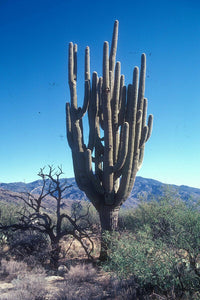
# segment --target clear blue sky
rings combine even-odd
[[[127,84],[131,82],[134,65],[140,65],[140,56],[144,51],[147,56],[147,63],[146,96],[149,101],[148,112],[155,115],[152,137],[146,145],[143,165],[138,175],[159,180],[165,183],[183,184],[200,188],[200,34],[200,2],[192,0],[122,1],[114,0],[88,1],[48,0],[0,0],[0,130],[1,134],[0,153],[0,182],[29,181],[37,179],[37,173],[40,168],[48,164],[62,165],[66,177],[74,177],[70,151],[65,136],[65,102],[69,100],[69,91],[67,81],[67,59],[68,43],[72,41],[78,43],[78,93],[80,105],[83,97],[83,71],[84,49],[88,44],[91,49],[91,70],[102,74],[102,49],[104,40],[111,41],[114,20],[119,19],[119,38],[117,58],[122,64],[122,72],[125,76]]]

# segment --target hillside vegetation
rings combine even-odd
[[[195,188],[181,185],[182,186],[170,185],[164,184],[156,180],[144,178],[137,176],[136,179],[135,184],[130,196],[123,205],[124,208],[136,207],[141,200],[150,201],[159,197],[164,196],[166,190],[169,189],[171,192],[171,196],[175,199],[178,197],[187,202],[196,202],[200,197],[200,189]],[[17,182],[13,183],[0,183],[0,201],[3,202],[6,200],[8,202],[16,202],[16,198],[8,196],[13,193],[29,192],[37,194],[41,191],[42,185],[42,180],[38,180],[28,183]],[[78,188],[74,178],[63,178],[59,180],[63,183],[68,183],[69,187],[63,194],[63,201],[64,205],[68,206],[70,201],[83,201],[88,200],[84,193]],[[52,206],[53,204],[52,199],[49,197],[47,205]]]

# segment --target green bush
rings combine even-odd
[[[194,255],[198,255],[200,247],[200,216],[199,211],[197,206],[188,206],[183,202],[179,200],[175,201],[170,199],[166,199],[158,202],[154,201],[147,203],[141,203],[138,208],[134,211],[125,212],[121,217],[122,221],[120,223],[128,230],[135,232],[142,230],[147,230],[144,228],[148,227],[150,234],[153,240],[159,239],[168,245],[184,249]]]
[[[14,205],[2,203],[1,205],[0,203],[0,223],[1,223],[5,225],[10,225],[18,221],[19,219],[19,214],[18,212],[23,208],[17,205]]]
[[[19,219],[19,211],[23,208],[19,207],[21,206],[8,204],[2,203],[4,204],[0,204],[0,224],[4,225],[8,225],[8,226],[14,223],[17,223]],[[17,234],[10,230],[5,230],[7,231],[0,231],[0,247],[4,246],[5,244],[9,244],[11,240],[15,237],[15,235]]]
[[[173,200],[169,198],[164,200],[162,198],[159,202],[153,201],[149,203],[142,203],[136,210],[122,213],[120,217],[121,233],[116,233],[113,235],[107,235],[108,242],[110,246],[109,260],[107,263],[106,268],[115,272],[121,277],[126,278],[133,275],[144,291],[154,291],[169,294],[173,292],[179,296],[189,293],[191,299],[195,292],[199,291],[200,283],[200,216],[198,207],[188,206],[179,200]]]
[[[167,291],[176,284],[177,271],[176,270],[176,259],[173,250],[168,249],[163,243],[155,243],[152,239],[148,237],[148,233],[141,232],[136,235],[129,233],[125,233],[121,234],[117,233],[111,236],[107,236],[109,242],[111,246],[110,249],[109,260],[105,269],[116,272],[122,278],[135,277],[135,280],[145,292],[149,292],[155,288],[159,291]]]

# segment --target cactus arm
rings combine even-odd
[[[95,173],[100,179],[102,182],[102,165],[103,159],[104,147],[101,141],[100,123],[100,113],[98,110],[98,114],[96,120],[96,131],[95,148]],[[100,89],[100,84],[98,84],[98,88],[99,106],[99,111],[100,109],[100,92],[99,87]]]
[[[88,110],[89,128],[90,128],[89,137],[88,148],[91,149],[92,152],[95,144],[96,132],[96,120],[98,112],[98,77],[96,72],[93,72],[92,83],[92,89],[90,102]]]
[[[84,100],[83,107],[81,108],[79,108],[78,116],[76,116],[80,119],[84,116],[87,111],[90,100],[90,51],[88,45],[85,50],[85,79]]]
[[[103,119],[103,102],[102,98],[103,82],[103,77],[100,77],[99,80],[98,90],[99,96],[99,123],[102,129],[104,130]]]
[[[83,107],[81,108],[79,107],[77,115],[77,119],[82,119],[86,112],[87,112],[90,100],[90,82],[89,80],[85,80],[85,85],[84,100]]]
[[[121,75],[120,84],[120,97],[119,108],[118,125],[120,126],[124,123],[125,119],[126,105],[126,86],[124,84],[124,75]]]
[[[86,146],[84,142],[83,128],[83,121],[81,118],[79,121],[79,124],[81,132],[82,141],[83,151],[87,150],[86,149]]]
[[[140,169],[143,161],[144,156],[145,144],[148,140],[151,134],[152,130],[153,121],[153,117],[151,114],[148,119],[148,125],[146,126],[147,107],[147,100],[148,99],[144,98],[143,111],[142,129],[142,134],[140,144],[140,153],[138,166],[138,170]]]
[[[152,132],[153,122],[153,116],[154,115],[150,114],[148,120],[148,128],[149,128],[147,137],[146,141],[148,141],[150,137]]]
[[[142,112],[143,111],[139,110],[136,115],[135,133],[135,137],[134,150],[132,158],[132,165],[129,169],[128,173],[129,177],[127,181],[127,185],[125,187],[121,196],[122,197],[118,197],[116,201],[116,205],[122,205],[129,195],[133,187],[135,180],[136,174],[138,169],[139,153],[139,145],[140,129],[142,118]]]
[[[116,195],[116,200],[117,204],[120,204],[120,202],[125,200],[127,195],[132,171],[133,161],[134,152],[135,146],[136,123],[137,122],[136,117],[137,119],[137,105],[138,89],[138,85],[139,71],[137,67],[134,68],[133,77],[133,85],[129,85],[128,87],[127,98],[127,103],[126,120],[129,124],[129,136],[128,149],[127,158],[122,171],[122,177],[120,183],[119,189]]]
[[[126,90],[126,86],[123,86],[122,92],[122,96],[120,97],[122,97],[120,110],[119,113],[119,123],[118,123],[120,127],[125,121],[126,109],[126,96],[127,92]]]
[[[124,83],[124,77],[123,73],[120,77],[120,91],[119,106],[119,110],[121,108],[122,102],[122,94]]]
[[[85,50],[85,80],[87,80],[85,81],[90,80],[90,50],[88,46],[87,46]]]
[[[66,104],[66,128],[68,143],[70,147],[71,148],[72,148],[73,142],[72,132],[71,125],[70,107],[70,103],[68,101]]]
[[[146,126],[146,122],[147,112],[147,105],[148,103],[147,98],[144,98],[143,101],[143,109],[142,124],[142,129]]]
[[[146,126],[143,128],[147,127],[147,132],[143,134],[146,135],[143,138],[143,142],[141,138],[141,141],[140,154],[138,166],[138,171],[141,168],[144,156],[145,144],[147,142],[151,135],[153,122],[153,116],[151,115],[149,115],[148,126]]]
[[[113,34],[112,38],[112,42],[111,47],[109,61],[109,70],[113,72],[114,72],[115,64],[116,55],[117,49],[118,33],[118,29],[119,23],[117,19],[114,24]]]
[[[113,96],[114,79],[114,72],[110,71],[109,72],[109,81],[110,95],[111,100]]]
[[[128,188],[126,192],[125,198],[123,199],[121,203],[123,203],[130,194],[134,184],[137,171],[138,171],[139,158],[140,152],[140,148],[139,150],[141,131],[142,116],[142,112],[143,111],[139,110],[137,112],[136,122],[135,139],[135,146],[133,159],[133,163],[131,171],[131,175]]]
[[[128,150],[128,146],[129,128],[129,124],[126,122],[125,122],[122,127],[121,139],[120,144],[118,160],[114,166],[113,167],[113,172],[117,172],[118,174],[118,176],[115,175],[115,178],[118,178],[121,174],[119,173],[123,167],[126,160],[126,158]]]
[[[113,166],[113,145],[112,126],[112,122],[110,97],[109,76],[109,70],[108,49],[109,47],[107,42],[104,43],[103,60],[103,90],[102,94],[103,100],[103,105],[104,127],[104,151],[103,172],[103,185],[107,194],[112,193],[113,189],[113,172],[112,174],[111,169]]]
[[[141,56],[141,61],[140,78],[139,82],[138,99],[138,111],[139,109],[143,110],[143,104],[142,106],[143,102],[145,89],[145,85],[146,69],[146,55],[143,53]]]
[[[87,152],[78,152],[78,153],[73,151],[72,153],[74,170],[75,176],[76,181],[79,188],[84,191],[86,195],[90,200],[95,207],[97,210],[98,208],[102,198],[102,197],[103,196],[96,192],[89,176],[86,170],[86,161],[85,154]]]
[[[130,123],[131,116],[131,112],[130,107],[131,107],[131,103],[130,99],[132,98],[133,87],[130,83],[127,88],[127,102],[125,116],[125,121],[129,123]]]
[[[119,143],[119,133],[118,124],[119,106],[120,88],[120,64],[118,61],[116,64],[115,73],[115,77],[113,94],[112,105],[112,122],[113,140],[113,164],[115,164],[117,160],[118,155]]]
[[[77,44],[74,44],[73,51],[74,55],[73,53],[74,59],[73,70],[74,80],[77,81],[77,51],[78,49]]]
[[[138,166],[138,170],[140,169],[143,161],[144,155],[145,143],[147,139],[149,129],[148,126],[146,126],[147,107],[147,103],[148,103],[146,98],[144,98],[143,101],[143,114],[142,119],[141,132],[140,149],[139,159]]]
[[[73,110],[77,110],[77,96],[76,87],[76,83],[77,75],[76,77],[77,65],[76,59],[77,55],[77,47],[75,44],[74,46],[72,42],[70,43],[69,44],[68,69],[68,80],[70,89],[71,99],[71,107]]]
[[[115,21],[114,26],[112,38],[112,42],[110,51],[109,62],[109,74],[110,86],[110,90],[111,100],[113,96],[114,76],[114,72],[116,56],[117,49],[118,33],[118,21]]]
[[[141,150],[144,146],[147,139],[148,133],[148,126],[144,126],[143,130],[142,131],[140,143],[140,148],[139,146],[140,150],[141,152]]]
[[[141,56],[141,63],[140,76],[138,92],[138,102],[137,106],[138,112],[141,111],[142,115],[142,121],[140,122],[138,122],[138,133],[137,144],[135,150],[142,154],[141,157],[143,156],[144,149],[139,150],[141,136],[142,134],[143,129],[146,123],[147,105],[147,100],[148,99],[144,98],[145,86],[146,68],[146,55],[143,53]]]
[[[69,43],[68,54],[68,79],[69,87],[74,80],[75,80],[74,75],[74,46],[72,42]]]

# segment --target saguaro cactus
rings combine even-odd
[[[77,93],[76,89],[77,77],[77,45],[69,44],[68,72],[71,102],[66,104],[67,136],[69,145],[72,151],[73,163],[76,182],[80,189],[84,191],[87,196],[99,213],[101,222],[102,230],[115,230],[117,226],[119,208],[128,197],[133,187],[137,171],[141,167],[143,159],[145,143],[149,139],[152,130],[153,116],[149,115],[147,124],[146,125],[147,109],[147,100],[144,96],[145,88],[146,57],[143,53],[141,57],[141,62],[140,77],[138,67],[135,67],[133,73],[133,82],[126,87],[124,83],[124,75],[120,75],[120,62],[115,63],[118,37],[118,21],[115,21],[111,48],[109,56],[109,46],[108,42],[104,42],[103,53],[103,77],[99,78],[96,72],[93,72],[92,82],[90,78],[90,60],[89,47],[86,47],[85,54],[85,87],[83,107],[77,107]],[[89,136],[87,146],[84,141],[82,119],[86,112],[88,112]]]

